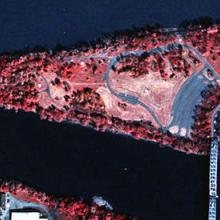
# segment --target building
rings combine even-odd
[[[36,211],[28,211],[20,210],[22,211],[18,210],[13,210],[15,211],[11,211],[10,218],[10,220],[48,220],[48,218],[41,217],[41,213]]]

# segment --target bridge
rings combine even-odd
[[[218,135],[217,120],[216,120],[218,116],[220,113],[220,106],[218,106],[214,112],[212,118],[212,138],[210,152],[210,161],[209,180],[209,205],[208,220],[216,220],[217,202],[218,195],[217,194],[217,176],[218,156],[218,149],[220,141],[220,137]]]

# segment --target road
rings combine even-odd
[[[1,203],[2,201],[5,206],[5,209],[2,208],[2,206],[1,204],[0,211],[0,220],[10,220],[10,211],[13,210],[29,209],[33,209],[38,211],[43,214],[46,215],[48,220],[52,220],[56,218],[57,216],[58,215],[54,212],[49,212],[47,208],[45,206],[32,202],[27,202],[19,200],[12,196],[9,192],[6,192],[1,194]]]
[[[172,126],[176,125],[180,128],[184,126],[187,130],[188,137],[192,137],[190,135],[190,129],[193,123],[193,119],[192,117],[194,113],[195,105],[200,103],[201,99],[201,91],[205,90],[208,85],[216,82],[209,80],[205,78],[204,73],[209,68],[214,75],[215,80],[220,79],[220,77],[219,76],[207,61],[200,53],[200,52],[191,46],[182,44],[182,46],[194,52],[199,58],[203,63],[204,67],[198,72],[197,73],[193,73],[191,76],[183,85],[176,96],[173,104],[171,114],[173,117],[173,119],[168,128],[172,127]]]
[[[175,42],[151,49],[147,51],[141,50],[127,51],[114,56],[110,56],[103,52],[95,54],[89,56],[79,57],[79,61],[84,61],[91,58],[104,58],[108,60],[108,66],[103,78],[111,94],[117,97],[124,102],[134,105],[139,105],[143,107],[153,118],[157,124],[159,128],[161,128],[165,131],[170,129],[172,127],[176,125],[179,129],[176,134],[181,136],[180,129],[185,127],[186,131],[186,136],[190,137],[190,129],[193,123],[193,117],[195,107],[201,100],[201,92],[206,89],[209,84],[215,83],[215,80],[220,79],[220,77],[197,49],[189,45],[184,44],[180,42]],[[204,66],[196,73],[192,73],[190,77],[186,80],[176,95],[173,104],[172,103],[171,116],[172,120],[167,125],[163,126],[157,116],[151,108],[142,102],[137,97],[117,91],[113,89],[109,80],[110,71],[114,65],[118,62],[120,56],[128,56],[132,54],[137,56],[141,56],[144,52],[150,55],[158,53],[162,53],[166,51],[170,51],[179,47],[180,46],[191,51],[200,59]],[[210,80],[205,77],[204,73],[208,68],[214,74],[214,80]],[[47,85],[47,89],[45,91],[54,102],[56,102],[51,95],[50,88],[46,79],[43,77]],[[176,29],[173,30],[176,31]]]
[[[178,92],[174,100],[173,106],[172,107],[171,116],[173,116],[173,119],[168,126],[168,129],[176,125],[180,128],[186,128],[186,130],[188,134],[188,136],[190,136],[189,132],[193,123],[193,119],[192,117],[194,113],[195,105],[199,103],[201,100],[201,92],[206,89],[207,85],[211,83],[202,76],[202,72],[203,70],[202,69],[200,73],[193,73],[190,78],[189,80],[185,81],[181,88]],[[180,135],[180,130],[176,133]],[[202,78],[198,77],[201,76]]]
[[[189,79],[185,81],[181,88],[178,92],[174,100],[172,107],[171,116],[173,116],[172,121],[165,127],[163,127],[158,118],[155,114],[152,109],[151,109],[137,98],[138,97],[128,95],[117,91],[113,90],[109,81],[109,76],[111,68],[117,63],[117,56],[112,57],[108,65],[108,67],[104,75],[104,79],[108,88],[112,95],[113,95],[125,102],[135,105],[139,104],[147,111],[151,114],[158,126],[164,130],[168,129],[175,125],[181,128],[186,128],[187,134],[190,138],[190,129],[193,123],[193,119],[192,117],[194,113],[195,105],[201,101],[201,91],[205,90],[208,85],[215,82],[207,79],[204,75],[205,70],[209,69],[213,72],[215,79],[220,79],[218,75],[203,56],[196,49],[191,46],[183,44],[177,43],[172,43],[170,44],[154,48],[147,51],[129,51],[122,53],[123,56],[127,56],[133,54],[140,57],[144,53],[148,53],[149,55],[157,53],[160,53],[178,48],[180,46],[184,47],[189,50],[193,51],[199,58],[203,63],[203,68],[198,72],[191,75]]]

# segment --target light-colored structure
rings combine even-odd
[[[5,192],[0,194],[0,220],[51,220],[55,219],[56,213],[51,211],[51,213],[46,206],[32,202],[28,202],[17,199],[14,197],[8,192]]]
[[[217,173],[218,155],[218,143],[219,143],[218,139],[213,139],[211,145],[210,160],[210,164],[209,183],[209,198],[210,196],[209,203],[209,215],[208,220],[216,220],[216,205],[218,196],[217,195]]]
[[[219,109],[220,109],[220,105],[219,105],[214,112],[213,116],[212,117],[212,138],[210,152],[210,157],[209,184],[209,207],[208,220],[216,220],[217,204],[217,197],[218,199],[217,190],[217,177],[218,159],[218,149],[220,141],[220,136],[219,138],[216,130],[217,123],[216,118],[217,120],[217,115],[220,114]]]
[[[38,212],[11,212],[11,219],[9,220],[49,220],[46,218],[42,218],[40,217],[40,213]]]

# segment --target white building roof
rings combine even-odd
[[[40,218],[40,213],[38,212],[11,212],[11,220],[49,220],[46,218]]]

